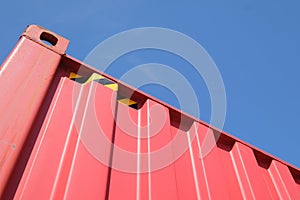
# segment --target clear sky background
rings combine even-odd
[[[181,4],[174,1],[68,1],[55,1],[30,0],[26,1],[2,1],[0,9],[0,60],[1,64],[12,48],[27,24],[37,24],[45,27],[71,40],[67,53],[78,59],[83,60],[94,47],[102,41],[114,34],[133,28],[149,26],[170,28],[181,32],[193,38],[206,49],[217,65],[223,78],[227,96],[227,116],[223,130],[300,168],[299,143],[300,139],[298,126],[300,122],[300,94],[299,90],[300,82],[299,76],[300,72],[300,1],[252,0],[204,1],[187,1]],[[164,52],[150,51],[132,52],[116,61],[109,72],[113,76],[118,77],[127,70],[140,64],[151,62],[163,63],[178,69],[189,78],[189,66],[182,59]],[[191,82],[198,94],[202,120],[209,122],[210,104],[209,96],[205,85],[201,79],[190,78]],[[166,89],[151,84],[141,89],[173,105],[178,106],[176,98]]]

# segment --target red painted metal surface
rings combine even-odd
[[[29,26],[22,35],[17,45],[1,67],[0,76],[0,87],[2,94],[0,101],[0,190],[1,199],[300,199],[300,173],[299,169],[223,132],[181,112],[174,108],[105,74],[96,70],[65,54],[68,41],[56,34],[37,26]],[[206,144],[215,144],[206,156],[202,157]],[[51,44],[44,44],[43,39]],[[97,74],[103,74],[101,78]]]

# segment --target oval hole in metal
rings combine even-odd
[[[55,46],[57,44],[58,40],[56,37],[51,34],[46,32],[42,32],[42,34],[40,36],[40,40],[45,44],[51,46]]]

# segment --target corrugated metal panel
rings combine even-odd
[[[23,34],[12,53],[1,67],[0,84],[2,95],[0,102],[0,174],[1,180],[0,185],[1,199],[163,199],[300,199],[300,170],[225,133],[181,112],[174,108],[117,80],[94,69],[64,54],[69,41],[49,31],[37,26],[30,26]],[[207,141],[216,144],[207,156],[201,157]],[[42,43],[41,39],[48,41],[53,46]]]

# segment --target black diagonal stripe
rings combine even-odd
[[[97,80],[93,80],[103,85],[114,84],[115,84],[115,83],[107,79],[99,79]]]
[[[72,78],[70,79],[74,81],[82,84],[86,82],[89,78],[90,77],[81,77],[77,78]]]

